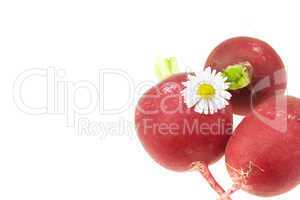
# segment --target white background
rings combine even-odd
[[[177,173],[165,170],[150,159],[141,146],[132,127],[134,105],[138,95],[136,91],[130,106],[125,111],[111,115],[99,114],[99,105],[104,105],[109,108],[119,106],[129,97],[128,84],[125,80],[115,77],[108,78],[103,84],[106,92],[97,91],[100,97],[105,97],[105,102],[100,102],[100,98],[93,99],[98,105],[91,113],[76,117],[106,126],[94,135],[78,134],[77,129],[68,123],[67,114],[49,111],[39,115],[25,112],[13,102],[13,85],[18,76],[27,70],[34,68],[44,70],[55,69],[62,76],[59,80],[63,83],[71,83],[70,87],[87,80],[99,87],[99,69],[121,69],[128,74],[134,82],[135,86],[143,81],[157,81],[153,72],[153,63],[156,55],[176,55],[183,67],[188,66],[194,69],[202,68],[207,56],[213,47],[223,40],[234,36],[245,35],[260,38],[271,44],[281,56],[288,69],[289,81],[289,94],[300,97],[299,86],[299,56],[300,34],[299,23],[300,13],[297,1],[263,1],[259,0],[245,1],[149,1],[135,0],[79,1],[53,0],[49,1],[33,0],[22,1],[6,0],[0,2],[0,48],[1,86],[0,179],[0,199],[7,200],[29,199],[33,200],[62,199],[60,200],[133,199],[151,200],[156,199],[216,199],[215,193],[211,191],[198,173]],[[33,106],[45,106],[46,102],[52,101],[53,96],[47,96],[45,77],[35,77],[23,84],[23,96],[25,104]],[[75,96],[68,96],[71,100],[66,102],[72,112],[74,97],[78,106],[87,105],[89,99],[87,91],[78,89]],[[218,179],[227,188],[230,182],[222,160],[211,168]],[[127,118],[128,130],[107,130],[114,124]],[[289,193],[272,199],[298,199],[300,192],[299,187]],[[234,195],[234,199],[260,199],[240,191]],[[57,98],[63,97],[63,91]]]

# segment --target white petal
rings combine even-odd
[[[218,72],[214,69],[211,74],[214,79],[215,77],[217,73]]]
[[[189,88],[187,88],[183,90],[182,93],[182,94],[184,98],[184,102],[188,108],[190,108],[194,106],[199,100],[198,96],[196,95],[194,91]]]
[[[210,74],[211,74],[211,67],[206,67],[208,68],[205,68],[204,72],[205,70],[205,73]]]
[[[220,104],[221,106],[220,100],[219,102],[217,98],[215,98],[211,101],[213,101],[215,106],[217,110],[222,108],[221,107]]]
[[[215,104],[217,105],[218,109],[222,109],[227,105],[229,104],[224,98],[220,96],[216,96],[216,98],[214,100]]]
[[[203,102],[204,106],[203,110],[204,108],[204,114],[206,114],[206,116],[209,112],[209,110],[208,106],[209,108],[207,100],[204,100]]]
[[[185,82],[180,83],[182,84],[182,85],[187,87],[189,84],[189,82],[187,81]]]
[[[224,90],[220,92],[220,95],[224,98],[228,100],[230,99],[232,95],[228,92],[225,90]]]
[[[213,101],[208,101],[210,114],[214,114],[215,110],[215,107]]]
[[[197,77],[195,75],[189,74],[187,75],[189,76],[187,76],[190,81],[191,79],[191,81],[195,79]]]
[[[204,103],[202,102],[205,100],[200,100],[196,105],[194,111],[199,113],[202,114],[204,110],[203,111],[204,107]]]

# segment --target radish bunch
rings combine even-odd
[[[240,189],[258,196],[267,197],[282,194],[297,186],[300,182],[300,99],[284,95],[286,87],[286,74],[282,60],[272,47],[263,41],[254,38],[244,37],[238,37],[224,41],[211,52],[202,71],[191,73],[182,73],[171,75],[176,67],[173,59],[163,61],[163,70],[159,71],[159,77],[166,78],[145,93],[139,101],[135,113],[135,121],[138,135],[145,149],[156,162],[168,169],[181,172],[192,170],[196,170],[200,172],[210,185],[218,194],[220,199],[228,200],[233,193]],[[224,154],[228,172],[233,181],[233,185],[229,190],[224,190],[215,179],[210,171],[208,166],[219,160]],[[233,132],[232,128],[233,114],[246,115],[242,121]]]

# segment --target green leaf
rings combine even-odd
[[[236,90],[241,89],[248,86],[250,84],[251,80],[249,69],[248,70],[247,64],[238,64],[234,65],[231,65],[226,68],[223,72],[222,75],[227,78],[227,82],[229,82],[230,83],[229,90]]]
[[[169,77],[174,74],[179,72],[179,68],[175,57],[171,57],[167,58],[158,58],[156,63],[155,66],[155,73],[159,80],[163,80]]]

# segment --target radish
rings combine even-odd
[[[224,191],[221,187],[215,180],[207,167],[220,159],[224,154],[226,144],[232,133],[232,113],[230,105],[226,104],[223,108],[219,107],[207,107],[209,111],[203,107],[192,106],[188,103],[188,99],[184,97],[185,90],[187,85],[195,82],[189,81],[189,78],[197,79],[190,74],[184,73],[180,73],[172,76],[164,80],[146,92],[139,101],[135,113],[135,123],[139,138],[146,150],[156,162],[168,169],[180,172],[191,170],[198,170],[218,194],[222,195]],[[207,83],[200,82],[197,88],[196,93],[207,100],[213,95],[218,93]],[[214,70],[212,74],[220,80],[221,76],[216,74]],[[224,92],[219,94],[226,96],[227,92]],[[209,72],[205,71],[202,75]],[[199,111],[203,108],[202,113]]]
[[[248,113],[251,109],[251,105],[256,106],[265,99],[283,91],[286,87],[286,75],[283,62],[279,56],[271,46],[260,40],[248,37],[236,37],[225,41],[220,44],[212,51],[207,60],[205,66],[210,66],[218,71],[222,71],[226,76],[226,71],[234,70],[231,68],[237,68],[245,71],[244,75],[246,79],[250,78],[250,84],[246,87],[238,89],[240,90],[231,91],[233,96],[231,100],[233,110],[235,114],[244,115]],[[238,77],[236,76],[232,76],[232,81]]]
[[[254,112],[244,118],[236,129],[227,146],[225,155],[228,171],[234,182],[234,186],[227,192],[227,196],[234,192],[240,188],[250,193],[260,196],[266,197],[278,195],[285,193],[292,189],[300,183],[300,99],[289,96],[278,95],[270,98],[255,108]]]

